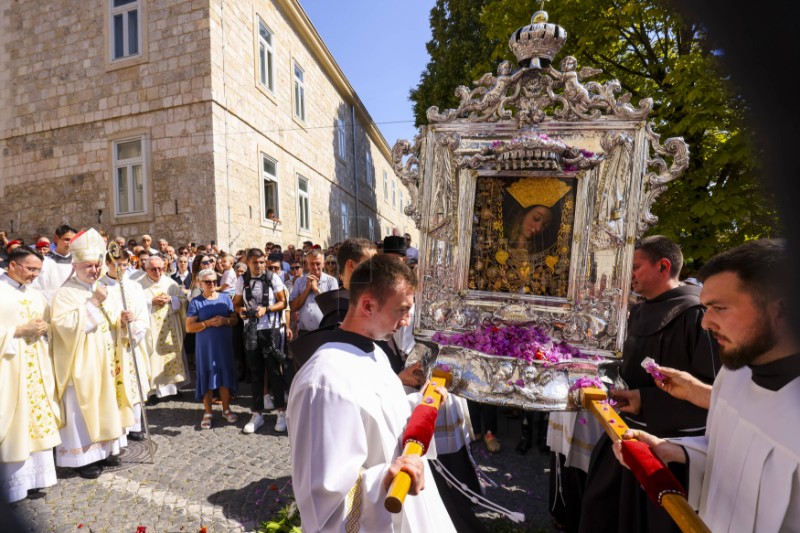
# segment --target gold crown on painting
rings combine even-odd
[[[560,51],[566,40],[567,36],[566,30],[557,24],[548,23],[548,15],[544,10],[534,13],[531,24],[518,29],[510,36],[509,47],[517,58],[520,67],[539,69],[548,67],[556,54]]]
[[[525,209],[535,205],[541,205],[550,208],[563,197],[570,189],[569,185],[556,178],[547,177],[545,178],[524,178],[511,185],[507,190],[516,201]]]

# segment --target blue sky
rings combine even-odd
[[[386,139],[390,147],[399,139],[412,139],[416,132],[413,123],[412,105],[408,98],[409,91],[418,84],[419,78],[429,59],[425,45],[430,38],[429,13],[436,0],[408,0],[401,2],[377,0],[298,0]]]

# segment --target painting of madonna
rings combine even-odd
[[[559,231],[563,223],[571,225],[573,220],[562,220],[565,200],[573,187],[564,180],[552,177],[539,178],[527,177],[512,182],[505,190],[503,201],[503,216],[504,232],[510,249],[525,249],[532,255],[550,254],[555,256],[554,249],[558,241]]]

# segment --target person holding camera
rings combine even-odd
[[[267,269],[267,258],[261,249],[253,248],[247,251],[248,270],[237,280],[234,299],[234,307],[237,313],[244,321],[244,336],[246,360],[251,377],[252,395],[251,420],[244,426],[243,433],[248,434],[253,433],[264,424],[264,375],[266,370],[273,393],[275,408],[278,412],[275,431],[282,432],[286,431],[285,413],[284,382],[286,355],[281,342],[281,314],[286,306],[286,300],[283,281]]]

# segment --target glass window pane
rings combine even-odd
[[[139,212],[144,210],[144,184],[141,165],[134,165],[131,169],[133,181],[133,192],[132,196],[133,202],[132,211]]]
[[[135,3],[138,1],[136,0],[113,0],[113,7],[118,7],[130,4]]]
[[[117,159],[121,160],[137,158],[141,157],[142,152],[141,141],[139,140],[130,141],[117,143]]]
[[[273,55],[271,50],[268,50],[267,53],[266,67],[267,79],[267,85],[270,90],[274,90],[273,69]]]
[[[123,15],[114,15],[113,20],[113,59],[124,57]]]
[[[138,30],[138,10],[133,10],[128,12],[128,55],[135,55],[139,53],[138,38],[139,35]]]
[[[296,65],[295,64],[294,70],[296,79],[300,82],[303,82],[303,71]]]
[[[117,168],[117,204],[119,214],[129,212],[128,183],[127,172],[127,168]]]
[[[269,175],[273,177],[277,175],[276,162],[270,159],[265,157],[263,160],[263,167],[264,173]]]
[[[264,180],[263,184],[264,186],[264,217],[271,208],[275,212],[275,217],[279,218],[277,199],[276,195],[277,193],[277,184],[270,180]]]
[[[266,65],[266,52],[263,43],[259,43],[259,66],[260,74],[259,78],[261,83],[265,86],[267,82]]]
[[[299,188],[301,192],[303,192],[307,193],[308,191],[308,183],[306,179],[300,178],[298,182]]]
[[[262,39],[267,43],[271,45],[271,34],[263,24],[259,23],[259,34]]]

